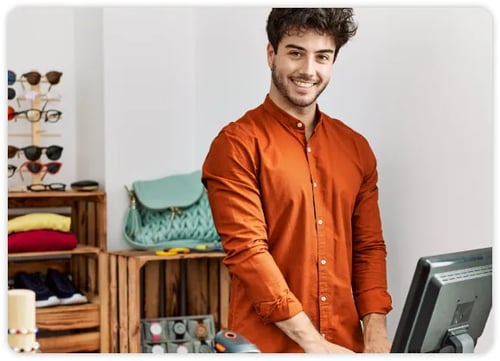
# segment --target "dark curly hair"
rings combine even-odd
[[[320,34],[325,34],[332,35],[334,39],[336,47],[334,57],[335,59],[341,47],[347,43],[356,33],[357,29],[357,25],[353,18],[353,8],[273,8],[269,15],[266,28],[268,39],[276,53],[279,43],[285,35],[289,35],[291,31],[297,31],[302,32],[310,30],[316,31]]]

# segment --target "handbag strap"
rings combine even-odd
[[[129,208],[128,208],[125,216],[125,220],[124,235],[128,238],[133,239],[140,230],[142,226],[141,220],[136,206],[136,197],[134,191],[125,185],[125,189],[127,190],[129,197]]]
[[[126,185],[124,185],[125,188],[129,196],[129,208],[134,209],[136,208],[136,196],[134,191]]]

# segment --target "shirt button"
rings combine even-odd
[[[313,182],[313,187],[317,187],[317,183],[315,182]]]
[[[326,260],[324,259],[323,259],[320,261],[322,265],[325,265],[326,264]]]
[[[304,125],[300,122],[298,122],[296,126],[299,128],[302,128],[303,126]]]
[[[327,336],[325,335],[327,334],[323,333],[320,335],[325,338]]]
[[[307,152],[311,152],[312,151],[311,147],[307,147]]]
[[[319,219],[321,220],[318,220],[318,224],[321,225],[323,224],[323,220]]]
[[[327,298],[325,297],[327,296],[323,296],[320,298],[322,302],[325,302]]]

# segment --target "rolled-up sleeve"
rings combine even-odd
[[[370,313],[377,313],[386,314],[392,309],[390,296],[387,291],[386,272],[386,248],[382,233],[380,214],[378,205],[377,168],[376,159],[367,142],[362,149],[364,162],[365,174],[356,202],[352,220],[353,234],[353,292],[360,317]]]
[[[259,161],[256,141],[239,130],[236,124],[232,123],[221,131],[212,143],[204,163],[202,179],[207,190],[215,225],[220,236],[226,255],[224,263],[228,268],[233,278],[237,278],[243,287],[245,296],[239,295],[237,302],[250,302],[263,322],[275,322],[289,318],[302,311],[302,306],[296,297],[290,290],[287,283],[269,251],[266,220],[263,211],[258,177]]]

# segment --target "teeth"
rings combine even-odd
[[[294,84],[298,85],[296,86],[307,88],[312,88],[310,87],[314,86],[314,83],[312,82],[306,82],[295,80],[293,80]]]

